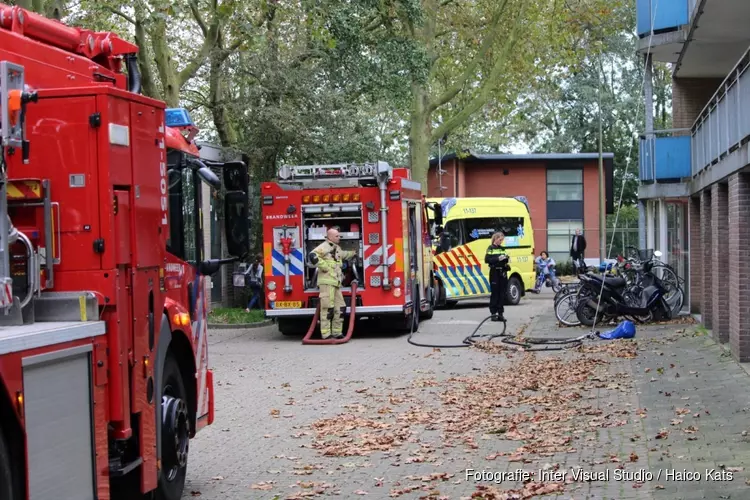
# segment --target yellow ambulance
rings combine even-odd
[[[493,232],[502,231],[505,236],[503,245],[510,256],[511,270],[508,274],[508,287],[506,304],[517,305],[526,291],[534,286],[535,278],[534,260],[535,256],[534,234],[527,200],[523,197],[510,198],[500,197],[459,197],[455,198],[428,198],[428,216],[433,237],[434,273],[441,286],[437,303],[451,306],[460,300],[490,298],[489,267],[485,262],[485,257]]]

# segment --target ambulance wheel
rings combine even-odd
[[[180,500],[183,492],[186,475],[189,447],[190,421],[187,405],[187,393],[178,364],[172,354],[167,354],[163,370],[162,397],[162,431],[161,435],[162,445],[162,465],[156,495],[156,500]]]
[[[517,305],[520,303],[522,286],[518,278],[514,276],[509,279],[508,283],[507,298],[507,303],[510,305]]]
[[[14,491],[14,481],[9,450],[8,446],[3,434],[2,429],[0,429],[0,500],[15,500],[19,498]]]

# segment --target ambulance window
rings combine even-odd
[[[461,233],[460,229],[459,220],[450,220],[444,227],[444,232],[448,234],[450,238],[451,248],[454,248],[461,245],[462,243]]]
[[[500,231],[507,237],[514,237],[522,234],[524,219],[516,217],[492,217],[488,218],[470,218],[464,219],[465,229],[468,242],[484,239],[490,239],[493,233]],[[522,228],[519,232],[519,227]]]

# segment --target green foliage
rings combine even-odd
[[[243,309],[237,308],[216,308],[211,311],[208,316],[208,322],[215,324],[248,324],[261,322],[265,321],[264,311],[254,309],[247,312]]]
[[[599,120],[601,114],[603,151],[615,153],[614,195],[616,204],[622,199],[623,206],[635,204],[637,197],[639,147],[636,137],[646,131],[642,92],[643,86],[643,63],[635,53],[634,48],[636,40],[630,29],[635,23],[635,2],[618,0],[612,4],[612,13],[602,20],[597,31],[590,31],[578,42],[586,54],[576,65],[558,68],[536,79],[531,89],[522,96],[515,111],[510,129],[519,142],[526,143],[533,152],[599,152]],[[655,128],[671,128],[671,118],[668,111],[670,107],[669,74],[665,67],[656,65],[653,82],[656,107]]]

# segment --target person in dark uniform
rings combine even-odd
[[[509,257],[505,249],[502,245],[505,235],[501,232],[497,232],[492,235],[491,244],[486,252],[485,263],[490,265],[490,282],[491,286],[490,311],[492,315],[491,321],[506,321],[504,317],[504,302],[507,291],[507,274],[510,269],[509,261]]]

